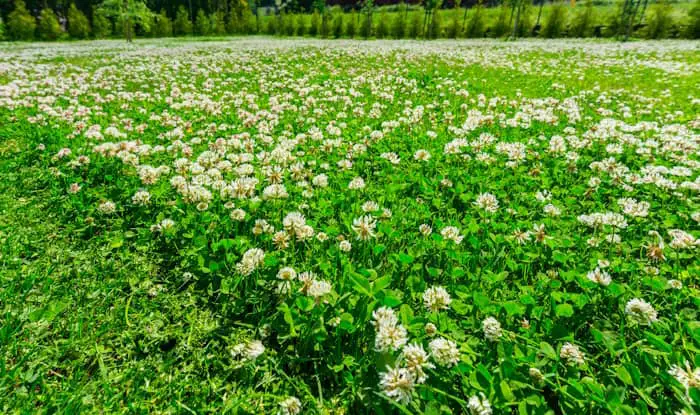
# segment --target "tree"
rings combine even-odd
[[[179,36],[186,35],[191,35],[193,27],[188,10],[183,6],[185,5],[180,5],[177,11],[175,20],[173,22],[173,30],[174,34]]]
[[[648,22],[646,34],[646,37],[652,39],[658,39],[666,36],[669,28],[672,24],[671,13],[671,7],[669,3],[663,0],[660,1],[651,8],[651,15]]]
[[[196,34],[205,36],[211,34],[211,23],[204,10],[205,9],[198,9],[196,17],[194,27]]]
[[[63,31],[54,12],[49,8],[44,8],[41,12],[39,17],[39,21],[37,29],[38,34],[41,39],[51,41],[56,40],[62,35]]]
[[[105,16],[104,12],[100,10],[93,11],[93,23],[92,27],[94,36],[97,38],[105,38],[111,36],[112,32],[112,22]]]
[[[9,13],[7,21],[7,31],[10,38],[14,40],[30,40],[33,38],[36,27],[36,21],[26,8],[24,1],[20,0],[15,0],[14,5],[15,6],[13,11]]]
[[[417,13],[413,13],[408,28],[408,37],[413,38],[418,38],[422,36],[423,32],[422,19],[420,14],[416,12]]]
[[[71,3],[68,12],[68,32],[72,38],[83,39],[88,37],[90,32],[90,26],[89,21],[85,15],[85,14],[78,10],[74,3]]]
[[[173,34],[173,25],[171,21],[168,17],[164,9],[161,9],[160,13],[154,15],[153,20],[153,24],[151,28],[151,35],[155,37],[171,37]]]
[[[405,36],[406,26],[406,14],[399,10],[395,15],[394,19],[391,26],[391,36],[397,39],[401,39]],[[404,8],[408,6],[402,3],[404,6]]]
[[[424,12],[423,28],[423,32],[430,38],[434,37],[435,32],[434,23],[439,22],[439,18],[434,18],[434,14],[437,9],[439,9],[442,3],[442,0],[423,0]]]
[[[684,34],[686,38],[695,39],[700,39],[700,2],[696,1],[692,9],[690,10],[688,20],[688,24]]]
[[[345,30],[346,34],[349,38],[353,38],[356,34],[357,30],[356,21],[356,13],[354,9],[353,9],[350,14],[348,22],[347,22]]]
[[[372,28],[372,17],[374,10],[374,0],[365,0],[362,8],[363,20],[360,26],[360,35],[366,39],[371,36]]]
[[[132,42],[134,35],[134,26],[139,25],[147,32],[150,28],[150,24],[152,17],[152,13],[142,0],[104,0],[101,7],[104,11],[105,15],[115,17],[121,26],[121,31],[127,42]]]
[[[382,11],[379,15],[379,18],[375,28],[375,36],[379,39],[386,37],[388,33],[388,26],[386,22],[387,17],[386,16],[385,12]]]
[[[552,6],[551,10],[544,24],[542,31],[542,35],[547,38],[553,38],[560,37],[564,28],[566,20],[566,10],[563,2],[558,2]]]
[[[639,11],[640,5],[644,2],[646,8],[646,0],[624,0],[619,18],[618,36],[622,35],[623,41],[627,41],[631,34],[638,15],[640,22],[643,18],[645,8],[642,11],[640,16]]]
[[[211,28],[211,32],[216,35],[220,36],[226,34],[226,30],[225,17],[224,13],[222,11],[218,11],[211,14],[210,18]]]
[[[333,20],[332,30],[334,38],[338,38],[342,37],[343,33],[344,21],[344,14],[341,10],[341,12],[336,13]]]
[[[595,18],[594,13],[593,3],[591,0],[587,0],[584,7],[572,20],[571,33],[569,34],[573,37],[580,37],[578,38],[586,37],[590,34],[590,30]]]
[[[308,28],[308,33],[311,37],[315,37],[318,33],[319,26],[320,22],[320,17],[318,11],[314,11],[311,16],[310,23],[310,24]]]
[[[483,2],[480,0],[475,8],[475,11],[472,15],[467,24],[465,32],[465,36],[469,38],[475,38],[482,37],[484,34],[484,32]]]

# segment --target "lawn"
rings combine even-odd
[[[675,41],[615,43],[606,41],[372,41],[250,38],[197,41],[178,39],[17,44],[0,46],[0,401],[0,412],[7,414],[183,414],[227,413],[411,414],[696,414],[700,405],[700,225],[700,59],[697,42]]]

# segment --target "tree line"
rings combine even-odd
[[[683,20],[673,15],[671,5],[664,0],[649,4],[649,0],[622,0],[617,10],[611,13],[603,13],[589,0],[575,7],[559,0],[545,5],[545,0],[503,0],[498,4],[481,0],[455,0],[451,4],[438,0],[423,0],[418,4],[402,3],[381,7],[372,0],[364,0],[358,4],[341,2],[331,6],[324,0],[276,0],[271,4],[263,3],[270,0],[170,0],[101,0],[97,4],[90,0],[15,0],[0,22],[0,36],[12,40],[46,40],[122,37],[129,41],[137,36],[160,37],[200,35],[209,36],[261,34],[283,36],[304,36],[330,38],[454,38],[505,37],[512,38],[536,36],[549,38],[566,37],[617,37],[625,40],[631,36],[650,38],[679,37],[700,39],[700,0],[696,0]]]

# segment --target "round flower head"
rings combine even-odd
[[[500,323],[496,319],[492,317],[488,317],[483,321],[482,326],[485,338],[491,342],[495,342],[499,340],[502,335],[502,331]]]
[[[459,350],[454,342],[443,338],[438,338],[429,342],[429,347],[431,355],[436,362],[440,365],[450,367],[458,363],[460,358]]]
[[[443,287],[439,286],[435,286],[429,288],[424,292],[423,297],[424,304],[427,309],[432,312],[437,312],[443,309],[448,309],[451,302],[452,301],[447,291]]]
[[[625,312],[628,316],[629,319],[635,323],[642,325],[650,325],[658,320],[657,313],[651,305],[642,299],[635,298],[628,302],[625,307]]]
[[[413,392],[415,387],[415,380],[412,373],[407,368],[393,367],[395,368],[387,367],[387,371],[380,374],[380,385],[384,393],[390,398],[400,403],[405,404],[411,401]]]

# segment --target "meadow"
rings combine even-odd
[[[0,407],[3,414],[240,414],[696,414],[700,405],[700,260],[700,116],[700,58],[697,41],[628,42],[565,40],[373,41],[243,38],[205,41],[157,40],[5,44],[0,49]]]

